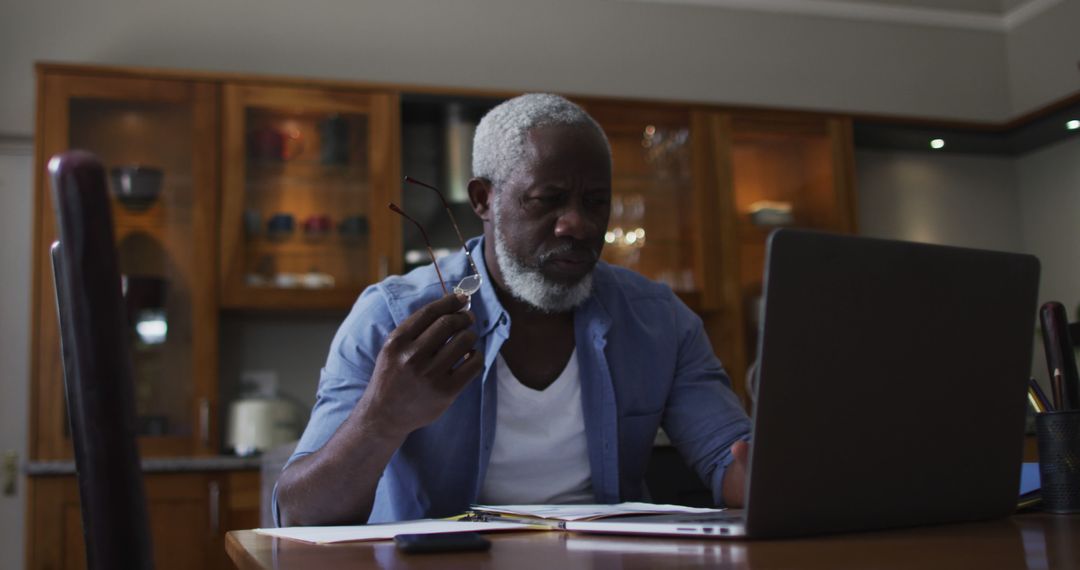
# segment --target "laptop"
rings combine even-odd
[[[1038,259],[1027,255],[784,229],[772,232],[767,245],[762,325],[758,340],[758,362],[745,509],[700,515],[667,515],[568,523],[567,530],[627,534],[768,538],[927,525],[1007,516],[1016,509],[1024,438],[1027,381],[1031,369],[1039,273]]]

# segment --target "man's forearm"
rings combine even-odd
[[[746,471],[748,463],[749,446],[746,441],[737,441],[731,447],[731,452],[734,457],[733,461],[729,464],[723,475],[722,486],[722,498],[726,507],[733,508],[742,508],[745,504],[745,493]]]
[[[377,484],[389,460],[402,443],[406,434],[400,434],[382,424],[367,412],[366,402],[362,401],[326,444],[316,452],[297,460],[284,471],[279,481],[277,495],[281,524],[285,526],[299,526],[365,523],[370,515]]]

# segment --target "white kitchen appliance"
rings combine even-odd
[[[225,448],[240,456],[249,456],[267,451],[278,445],[296,440],[299,436],[301,417],[299,406],[293,402],[282,398],[268,397],[239,398],[230,405],[227,424]]]

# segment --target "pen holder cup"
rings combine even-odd
[[[1044,511],[1055,513],[1080,513],[1080,410],[1070,410],[1036,414],[1036,429],[1038,446],[1041,493]]]

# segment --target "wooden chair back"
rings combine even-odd
[[[60,240],[52,245],[51,253],[56,289],[68,414],[74,449],[88,567],[92,569],[140,569],[153,567],[152,547],[142,472],[138,453],[133,371],[125,318],[109,198],[104,170],[97,158],[85,151],[69,151],[53,157],[49,163]]]

